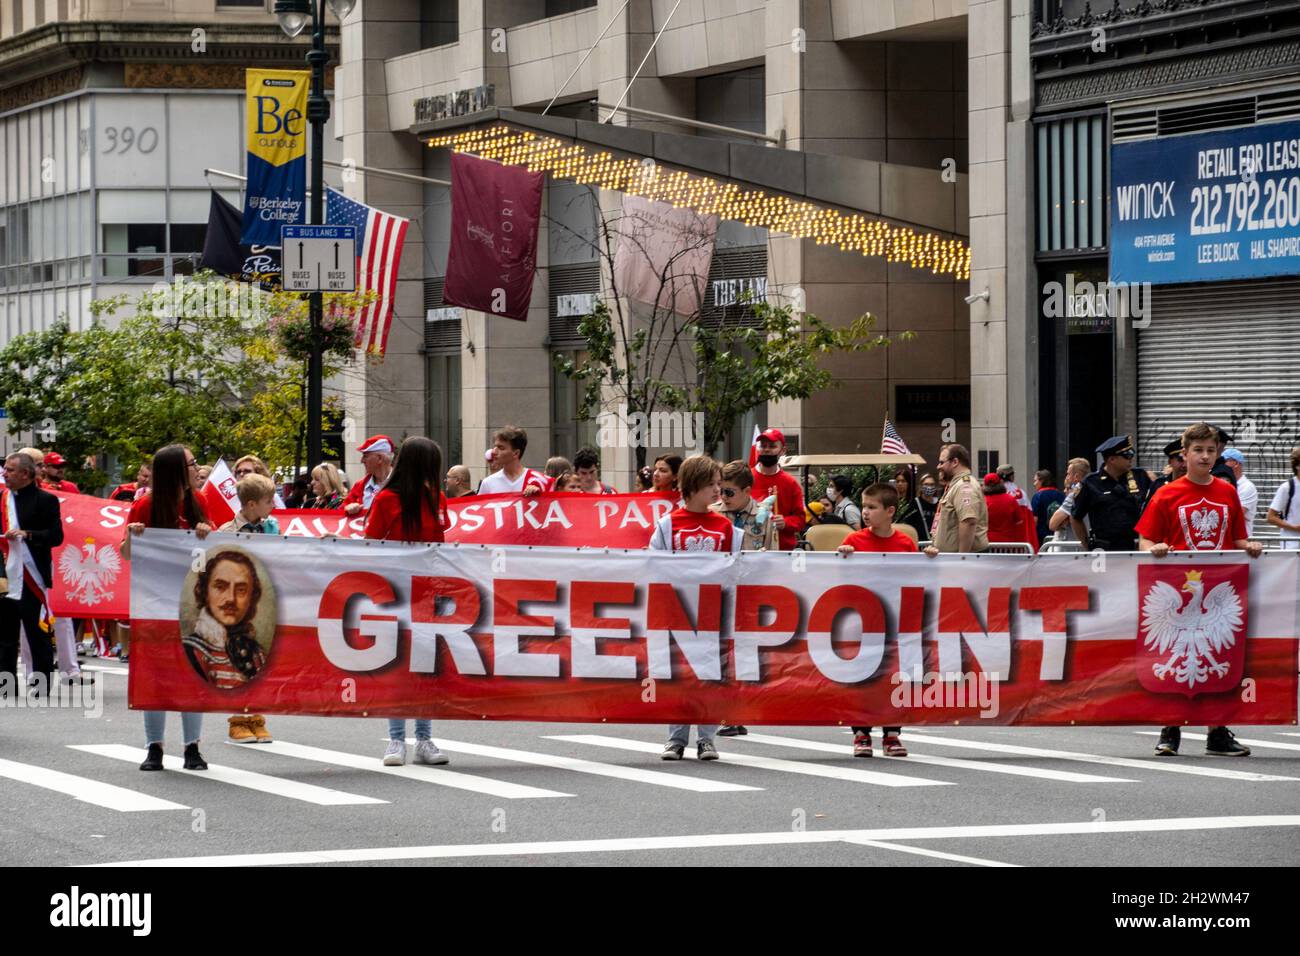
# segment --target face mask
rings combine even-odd
[[[779,460],[779,455],[775,454],[760,454],[757,460],[765,467],[775,466]]]
[[[922,496],[928,499],[931,499],[937,497],[937,488],[931,487],[927,487],[922,489]]]

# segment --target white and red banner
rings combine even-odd
[[[131,707],[144,709],[477,719],[774,724],[1205,724],[1295,723],[1297,712],[1297,552],[1277,552],[1253,561],[1239,553],[1166,557],[1108,554],[1103,565],[1086,556],[948,556],[757,552],[738,554],[435,545],[214,534],[201,543],[190,533],[150,530],[133,542]]]
[[[551,493],[532,497],[510,494],[466,497],[446,500],[448,521],[447,540],[454,542],[542,546],[643,548],[647,545],[655,522],[673,509],[677,495]],[[125,619],[128,615],[130,569],[119,550],[130,504],[83,495],[59,495],[66,542],[53,552],[54,583],[49,594],[54,615],[87,618]],[[303,510],[278,510],[274,512],[283,534],[296,537],[363,537],[365,516],[346,517],[341,511]],[[205,489],[219,497],[219,485],[210,480]],[[212,501],[204,499],[211,516]]]

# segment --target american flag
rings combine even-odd
[[[891,421],[885,416],[881,452],[883,454],[911,454],[902,438]]]
[[[409,220],[389,214],[350,199],[331,189],[327,189],[326,222],[332,225],[351,225],[357,227],[358,273],[360,291],[374,291],[378,297],[358,316],[355,346],[373,354],[384,355],[393,312],[401,253]]]

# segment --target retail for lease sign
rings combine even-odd
[[[1146,282],[1154,284],[1213,281],[1292,274],[1300,270],[1300,122],[1285,122],[1112,145],[1110,209],[1111,235],[1110,277],[1112,282]]]

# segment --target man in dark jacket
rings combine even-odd
[[[0,523],[6,547],[7,586],[0,594],[0,695],[16,687],[17,658],[20,626],[27,631],[32,659],[27,663],[28,681],[43,691],[50,687],[54,668],[50,632],[42,624],[44,591],[52,584],[51,549],[63,543],[63,531],[58,498],[37,486],[35,461],[28,454],[17,453],[5,458],[4,471],[6,487],[0,495]],[[34,576],[39,592],[31,586],[30,576]]]

